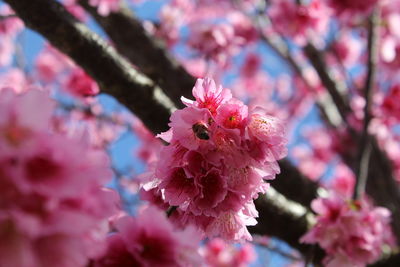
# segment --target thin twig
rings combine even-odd
[[[258,32],[261,40],[271,48],[276,54],[279,57],[288,64],[288,65],[301,80],[302,80],[306,87],[314,93],[316,93],[316,89],[312,86],[299,65],[293,57],[289,50],[288,46],[285,42],[282,37],[277,34],[274,34],[270,36],[266,36],[263,30],[264,28],[273,26],[271,21],[269,19],[265,14],[266,4],[264,5],[261,4],[258,8],[255,16],[248,15],[254,22],[257,27]],[[330,106],[332,101],[328,99],[320,97],[316,99],[316,105],[322,117],[327,123],[328,125],[333,127],[337,126],[341,124],[341,119],[338,112],[334,112],[338,109],[332,109]]]
[[[363,127],[359,144],[358,163],[356,170],[356,183],[353,198],[358,199],[364,194],[369,172],[369,163],[372,149],[370,137],[368,131],[369,124],[372,118],[371,109],[371,105],[374,83],[375,83],[376,69],[378,61],[379,26],[380,16],[380,11],[378,7],[376,7],[369,19],[368,49],[367,75],[364,90],[364,96],[365,100],[364,113]]]
[[[352,75],[345,66],[343,61],[340,57],[337,51],[330,45],[328,48],[332,54],[333,54],[342,73],[345,77],[348,82],[349,86],[350,86],[349,90],[353,89],[357,91],[358,87],[355,83],[354,79]]]
[[[350,110],[348,102],[341,93],[344,89],[340,89],[339,84],[334,80],[329,72],[324,60],[323,56],[319,50],[313,45],[310,43],[303,48],[305,54],[318,74],[321,81],[331,96],[336,106],[343,121],[346,122],[347,120],[347,115],[349,114]]]

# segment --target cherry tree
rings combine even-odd
[[[0,266],[32,267],[43,266],[247,266],[251,263],[276,266],[396,266],[400,264],[398,245],[400,241],[400,85],[396,75],[400,60],[400,0],[169,0],[4,0],[0,8]],[[135,151],[130,151],[128,169],[120,169],[113,147],[122,137],[130,135],[141,142]],[[23,46],[30,46],[21,38],[28,29],[41,34],[44,44],[31,63],[26,63]],[[139,159],[143,164],[140,174],[133,166]],[[156,15],[143,17],[153,7]],[[106,95],[119,102],[112,105]]]

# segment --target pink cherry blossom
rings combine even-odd
[[[188,107],[174,112],[171,117],[170,130],[166,133],[158,135],[170,144],[160,150],[159,162],[155,162],[155,169],[147,174],[143,182],[145,190],[152,193],[145,193],[146,199],[152,199],[161,207],[166,203],[177,208],[172,217],[179,226],[191,223],[199,227],[208,237],[217,236],[231,240],[252,239],[245,226],[256,224],[255,218],[258,214],[254,207],[253,200],[258,197],[258,193],[265,193],[269,185],[262,179],[273,179],[280,170],[277,161],[286,155],[284,128],[282,122],[273,117],[268,115],[260,108],[249,113],[246,105],[232,96],[229,90],[216,85],[213,80],[207,78],[198,80],[193,90],[196,101],[183,99]]]
[[[209,78],[203,79],[198,79],[192,91],[193,96],[194,96],[196,101],[192,101],[184,98],[181,100],[188,106],[194,106],[200,108],[205,108],[209,110],[214,116],[218,107],[222,104],[230,100],[232,97],[230,90],[221,88],[223,86],[217,86],[213,80]]]
[[[84,21],[87,19],[87,15],[85,12],[85,11],[82,6],[79,5],[76,0],[63,0],[63,3],[67,10],[77,18],[82,21]]]
[[[325,250],[327,254],[324,259],[324,265],[333,267],[346,266],[363,266],[374,262],[379,259],[383,246],[394,246],[394,239],[390,225],[390,212],[385,208],[379,207],[375,207],[365,198],[358,200],[346,200],[340,196],[332,194],[329,198],[320,198],[313,201],[312,206],[313,210],[318,214],[316,224],[301,240],[306,243],[318,243]]]
[[[229,22],[233,25],[234,31],[236,36],[240,37],[247,43],[251,43],[256,41],[258,37],[258,33],[256,29],[252,23],[251,19],[247,17],[242,13],[238,12],[231,12],[228,16],[228,18]]]
[[[272,22],[279,33],[292,37],[294,41],[303,46],[306,42],[307,38],[310,38],[312,33],[319,34],[324,34],[327,28],[329,16],[329,11],[321,1],[317,0],[313,0],[306,4],[302,4],[298,5],[295,1],[287,0],[274,0],[268,12],[271,17]]]
[[[1,89],[0,94],[0,110],[2,114],[0,121],[0,192],[2,196],[0,203],[0,236],[9,245],[5,246],[0,245],[0,266],[30,266],[35,267],[66,266],[86,266],[90,258],[98,256],[105,248],[105,236],[108,230],[107,218],[115,212],[117,207],[117,197],[115,192],[103,188],[103,184],[109,181],[111,177],[108,158],[104,153],[88,146],[80,141],[51,130],[54,104],[46,92],[33,89],[18,95],[12,89]]]
[[[173,2],[171,5],[164,5],[160,12],[160,21],[161,19],[160,25],[156,30],[155,35],[165,40],[168,46],[172,46],[178,42],[180,35],[179,31],[185,17],[185,11]]]
[[[247,106],[240,102],[236,103],[231,103],[221,104],[217,111],[217,115],[215,117],[217,123],[222,126],[228,129],[239,129],[244,130],[247,125],[248,111],[248,110]]]
[[[336,169],[335,174],[331,181],[330,180],[329,186],[334,192],[344,197],[349,198],[351,197],[354,190],[355,180],[354,174],[352,172],[347,166],[341,164],[336,167]]]
[[[157,158],[162,146],[161,142],[148,130],[140,120],[135,118],[133,122],[132,127],[134,132],[139,138],[142,142],[142,144],[138,149],[136,152],[137,156],[143,161],[148,164],[157,160]]]
[[[20,68],[10,68],[5,72],[0,75],[0,88],[8,88],[13,90],[18,93],[21,93],[27,90],[31,87],[32,87],[31,81]]]
[[[352,37],[350,33],[346,33],[342,35],[341,35],[338,39],[332,46],[332,48],[336,54],[336,55],[345,66],[350,66],[356,64],[359,59],[362,45],[360,41],[353,37]]]
[[[46,83],[52,82],[63,72],[70,68],[73,64],[66,56],[62,54],[54,48],[49,45],[45,45],[44,49],[40,53],[37,57],[35,64],[37,75],[39,79]]]
[[[400,121],[400,101],[399,103],[400,95],[400,85],[398,84],[394,84],[390,89],[387,94],[383,101],[382,105],[382,109],[386,116],[394,118],[396,121]]]
[[[76,96],[84,98],[85,97],[93,96],[97,95],[100,91],[100,90],[96,82],[87,74],[81,69],[80,68],[76,68],[71,71],[71,72],[69,76],[66,81],[65,88],[72,94]]]
[[[211,59],[213,60],[222,66],[226,65],[231,56],[235,55],[242,44],[244,40],[235,34],[234,28],[229,24],[218,24],[214,25],[204,24],[192,24],[191,27],[191,37],[189,43],[191,48],[197,51],[207,59]]]
[[[24,29],[24,24],[22,20],[17,17],[6,17],[0,21],[0,36],[2,37],[6,37],[13,38]],[[8,16],[16,13],[7,5],[2,5],[0,9],[0,14],[3,16]]]
[[[3,37],[0,43],[0,67],[4,67],[10,65],[12,61],[15,50],[15,48],[13,44],[13,40],[11,38],[7,37],[4,38]]]
[[[108,239],[108,247],[107,252],[103,256],[96,260],[94,266],[98,267],[117,266],[123,267],[136,266],[195,266],[200,266],[201,262],[201,258],[197,251],[198,244],[200,240],[198,233],[191,227],[181,230],[175,229],[167,219],[163,212],[153,207],[142,208],[136,218],[127,216],[121,218],[115,222],[117,232],[110,235]]]

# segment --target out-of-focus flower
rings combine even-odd
[[[202,260],[198,252],[198,247],[200,240],[200,235],[195,231],[193,227],[188,227],[184,230],[175,229],[168,220],[163,212],[153,207],[142,208],[137,217],[130,217],[126,216],[119,219],[115,222],[116,233],[111,234],[108,239],[108,246],[106,254],[95,261],[94,266],[99,267],[112,267],[116,266],[123,267],[139,266],[158,267],[164,266],[177,267],[192,267],[201,266]]]
[[[318,214],[317,218],[317,222],[314,226],[301,240],[306,243],[317,243],[324,249],[327,254],[324,259],[324,264],[331,267],[348,266],[363,266],[374,262],[379,259],[384,246],[394,246],[394,238],[390,224],[390,211],[385,208],[379,207],[373,207],[371,203],[365,198],[358,200],[346,200],[340,196],[333,194],[328,198],[320,198],[313,201],[312,206],[313,210]]]

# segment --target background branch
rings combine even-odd
[[[264,12],[265,6],[264,9],[259,11],[258,15],[255,19],[259,29],[258,30],[261,40],[269,47],[274,51],[277,56],[287,63],[288,67],[300,78],[308,89],[315,93],[315,89],[310,83],[306,76],[303,72],[301,66],[299,65],[291,54],[287,45],[282,38],[282,37],[277,34],[272,34],[268,37],[264,32],[264,27],[272,27],[272,22],[265,16]],[[316,100],[316,105],[320,113],[322,119],[326,122],[328,126],[335,127],[341,124],[340,114],[331,98],[323,97],[318,96]]]
[[[285,159],[278,161],[282,172],[277,175],[276,179],[269,181],[270,184],[278,191],[287,198],[291,200],[299,203],[308,208],[309,208],[312,200],[318,197],[319,184],[306,177],[289,161],[290,160]]]
[[[355,199],[359,198],[364,194],[367,181],[371,149],[369,134],[368,132],[369,124],[372,118],[371,109],[371,104],[376,72],[376,66],[378,62],[378,47],[380,12],[376,7],[369,19],[368,34],[368,51],[367,74],[364,90],[364,97],[365,101],[363,127],[359,144],[358,163],[356,170],[356,182],[353,197]]]
[[[339,85],[331,76],[325,63],[325,59],[324,59],[322,54],[311,44],[307,44],[303,50],[319,76],[320,80],[327,90],[332,98],[336,106],[343,121],[346,122],[347,120],[347,116],[350,111],[349,105],[341,93],[345,91],[345,88],[340,89]]]
[[[180,100],[181,95],[191,99],[192,95],[191,90],[195,82],[195,78],[188,74],[185,70],[167,51],[161,41],[154,38],[147,33],[143,26],[141,21],[136,18],[128,8],[123,7],[117,12],[111,13],[107,16],[102,16],[97,13],[97,9],[89,5],[87,0],[80,0],[79,2],[97,21],[111,39],[117,50],[146,75],[159,85],[172,100],[177,107],[182,108],[183,104]]]
[[[301,252],[303,255],[307,255],[309,251],[314,249],[314,255],[313,260],[316,264],[321,261],[325,253],[318,247],[314,248],[310,245],[299,243],[299,240],[309,228],[315,219],[313,214],[309,213],[306,208],[287,199],[272,188],[270,188],[266,195],[262,195],[255,201],[256,207],[259,213],[258,224],[252,227],[249,227],[249,231],[253,234],[274,236],[286,242],[294,248]]]

